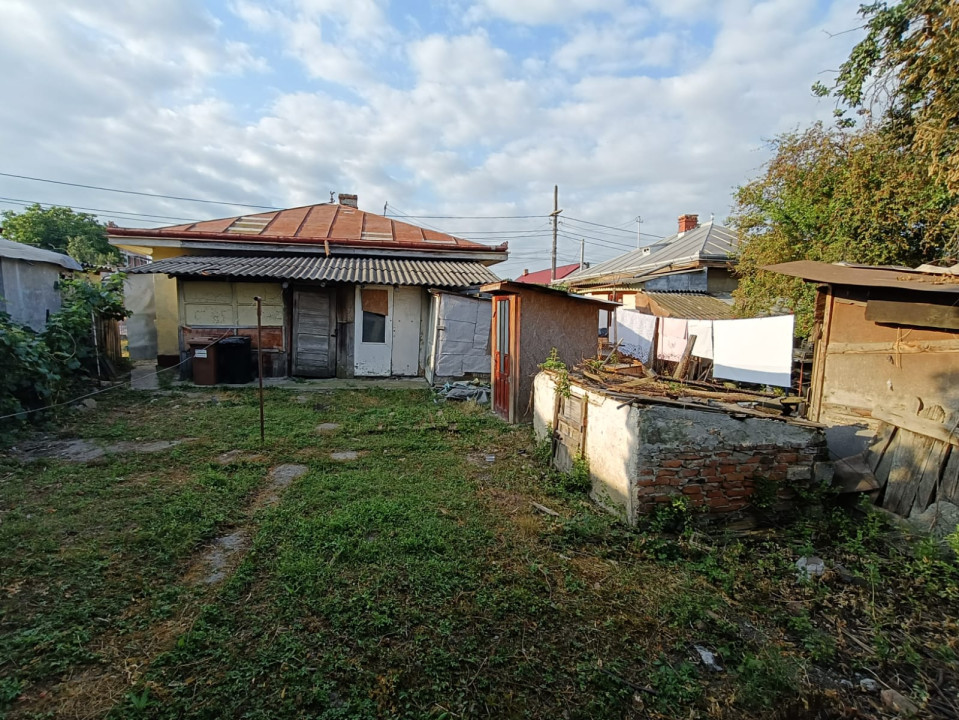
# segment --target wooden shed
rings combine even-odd
[[[904,268],[850,266],[801,261],[769,266],[765,269],[818,283],[816,323],[811,340],[816,341],[808,411],[809,419],[826,424],[831,452],[842,458],[864,453],[865,463],[882,489],[881,500],[884,507],[905,516],[922,513],[936,499],[959,504],[959,283],[955,268],[924,268],[918,271]]]
[[[586,358],[595,357],[597,350],[598,311],[614,309],[620,304],[574,294],[543,286],[504,281],[485,285],[480,289],[493,297],[492,320],[492,367],[493,409],[510,423],[531,422],[533,381],[541,363],[549,356],[552,348],[556,348],[560,359],[570,367]]]

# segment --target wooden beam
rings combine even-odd
[[[884,422],[920,435],[954,445],[959,446],[959,426],[951,426],[916,416],[908,416],[882,409],[875,409],[872,413],[873,417]]]
[[[906,354],[929,353],[952,353],[959,352],[959,339],[953,340],[902,341],[897,343],[893,341],[885,342],[855,343],[831,343],[826,350],[826,355],[859,354]]]
[[[942,304],[878,300],[869,300],[866,305],[865,319],[876,323],[922,327],[950,329],[959,329],[959,306]]]

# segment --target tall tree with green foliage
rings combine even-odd
[[[866,36],[854,48],[840,69],[832,88],[818,82],[813,89],[822,96],[832,94],[839,103],[836,113],[842,125],[851,126],[856,121],[848,115],[853,112],[880,123],[906,147],[926,160],[928,171],[954,195],[959,195],[959,4],[954,0],[902,0],[896,3],[874,2],[861,6],[860,13],[865,20]],[[952,210],[959,215],[959,207]]]
[[[119,250],[109,244],[105,227],[91,214],[79,213],[67,207],[53,206],[44,208],[37,203],[20,212],[7,211],[3,212],[2,233],[7,239],[66,254],[87,266],[102,266],[115,264],[122,258]]]
[[[798,335],[807,336],[812,327],[814,289],[800,280],[761,270],[764,265],[803,259],[831,262],[914,265],[940,257],[943,249],[959,229],[955,213],[956,199],[937,176],[929,174],[926,158],[901,145],[887,129],[871,126],[860,130],[828,128],[818,124],[802,132],[784,134],[770,143],[774,154],[761,177],[737,189],[731,222],[744,241],[739,262],[740,285],[735,294],[739,311],[751,315],[779,309],[796,312]]]

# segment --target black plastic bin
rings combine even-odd
[[[234,384],[246,384],[253,381],[251,350],[251,338],[244,336],[235,336],[222,339],[216,344],[219,350],[217,356],[217,377],[219,383]]]

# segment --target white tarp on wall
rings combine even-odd
[[[432,375],[439,378],[459,378],[469,374],[491,374],[490,348],[491,300],[462,296],[449,293],[439,293],[434,296],[434,302],[439,302],[434,346],[432,350]]]
[[[775,317],[729,320],[717,320],[713,322],[714,363],[713,376],[717,378],[782,387],[790,387],[791,380],[794,316],[786,315]]]

